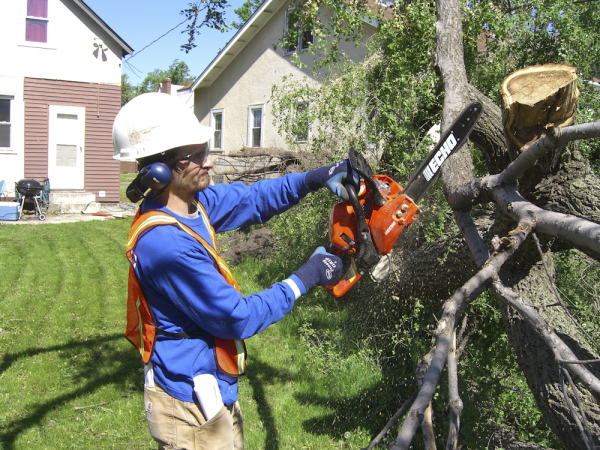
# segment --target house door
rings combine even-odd
[[[85,107],[49,105],[49,124],[48,175],[52,189],[84,189],[84,155],[85,127]]]

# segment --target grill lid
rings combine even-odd
[[[42,191],[42,187],[41,183],[36,180],[32,179],[21,179],[16,183],[16,187],[17,191],[23,195],[27,196],[31,196],[38,195]]]

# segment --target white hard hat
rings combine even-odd
[[[133,161],[167,151],[171,149],[188,145],[207,143],[214,132],[212,128],[200,125],[192,110],[174,96],[160,93],[146,93],[136,97],[123,106],[115,118],[112,134],[115,153],[113,157],[121,161]]]

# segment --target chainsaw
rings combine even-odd
[[[379,282],[384,280],[389,273],[391,265],[390,252],[403,229],[415,221],[422,211],[417,204],[438,179],[441,168],[449,156],[460,149],[472,131],[482,112],[482,105],[476,101],[468,105],[448,129],[415,173],[404,187],[388,176],[375,174],[363,156],[354,150],[349,151],[349,160],[352,168],[359,177],[358,183],[351,175],[343,181],[349,200],[336,204],[330,213],[329,235],[331,244],[327,250],[351,261],[346,273],[335,286],[325,286],[336,297],[341,297],[369,270],[373,281]]]

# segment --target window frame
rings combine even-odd
[[[40,16],[35,16],[29,15],[26,9],[25,24],[25,35],[24,42],[30,44],[49,44],[49,33],[48,35],[49,29],[49,1],[46,1],[46,17]],[[45,37],[45,41],[41,41],[29,40],[27,38],[27,25],[29,21],[39,21],[46,22]]]
[[[13,111],[14,95],[8,95],[0,94],[0,100],[9,100],[9,122],[0,122],[0,126],[8,128],[8,132],[9,146],[7,147],[0,146],[0,152],[4,152],[12,150],[14,144],[13,139],[13,134],[14,116]]]
[[[300,139],[300,138],[296,133],[294,136],[294,141],[298,143],[305,143],[309,141],[310,137],[310,101],[306,100],[307,101],[298,101],[295,108],[294,115],[294,122],[296,123],[298,112],[301,107],[306,107],[306,135],[304,139]]]
[[[310,31],[311,37],[310,44],[314,44],[315,37],[314,34],[314,25],[304,32],[299,28],[295,47],[291,50],[289,50],[293,47],[284,47],[283,50],[284,55],[290,55],[296,53],[302,53],[307,51],[310,49],[310,45],[308,45],[308,41],[304,40],[305,33]],[[294,12],[296,8],[291,8],[285,11],[284,26],[284,36],[288,35],[287,34],[287,30],[292,28],[288,26],[289,16]],[[302,25],[300,23],[300,28]]]
[[[214,109],[210,111],[210,126],[213,130],[209,143],[209,147],[210,151],[220,152],[224,151],[224,108],[220,108],[218,109]],[[221,115],[221,143],[220,147],[215,147],[215,132],[217,131],[215,128],[216,121],[214,116],[220,114]]]
[[[247,147],[253,148],[262,148],[264,140],[264,104],[254,104],[248,106],[247,137]],[[256,127],[253,127],[254,117],[253,111],[260,110],[261,112],[261,123],[260,130],[261,130],[260,137],[260,145],[257,147],[253,147],[253,131]]]

